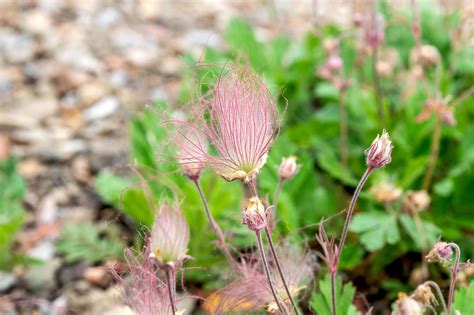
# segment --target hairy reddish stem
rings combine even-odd
[[[331,294],[332,309],[332,313],[333,315],[337,315],[336,304],[335,286],[335,282],[336,272],[330,272]]]
[[[284,313],[286,313],[284,308],[281,304],[280,300],[279,300],[272,280],[268,263],[264,250],[263,245],[262,239],[261,232],[259,229],[257,232],[256,230],[257,241],[262,261],[266,275],[268,283],[270,287],[272,294],[279,309]]]
[[[451,278],[449,291],[446,314],[449,315],[451,314],[451,308],[454,296],[454,292],[456,284],[456,282],[459,270],[460,258],[461,253],[460,249],[458,245],[454,243],[449,243],[449,244],[453,249],[454,247],[455,255],[455,260],[454,267],[450,267],[451,274]]]
[[[385,117],[383,107],[382,99],[382,95],[380,83],[380,79],[376,68],[377,67],[378,53],[378,48],[374,46],[372,54],[372,76],[375,93],[375,95],[377,107],[378,116],[381,122],[382,126],[385,124]]]
[[[422,189],[428,190],[430,186],[434,172],[435,167],[437,162],[439,152],[441,136],[441,130],[442,126],[441,124],[441,120],[437,114],[436,117],[433,134],[431,146],[431,150],[429,158],[428,167],[423,180]]]
[[[343,228],[341,237],[340,239],[338,249],[339,247],[339,256],[341,255],[344,247],[348,231],[348,228],[352,218],[354,209],[359,195],[367,179],[371,173],[373,169],[373,168],[369,166],[366,170],[361,179],[354,193],[349,206]]]
[[[341,89],[339,89],[339,95],[340,117],[340,146],[341,162],[344,167],[348,167],[348,135],[347,118],[347,114],[345,98],[345,92]]]
[[[198,191],[201,200],[205,211],[209,222],[219,240],[219,246],[223,251],[226,257],[230,264],[234,264],[234,260],[227,246],[225,239],[225,237],[220,227],[217,223],[213,217],[211,212],[210,212],[207,201],[200,185],[199,180],[194,180],[194,182]]]
[[[290,301],[297,315],[298,314],[299,314],[298,308],[292,296],[282,270],[281,265],[274,246],[272,238],[271,233],[268,227],[267,228],[266,226],[265,231],[269,244],[273,258],[277,267],[277,269],[284,287]]]
[[[176,305],[176,296],[175,289],[176,291],[175,281],[175,277],[174,270],[171,268],[166,267],[168,268],[165,268],[165,272],[167,281],[167,285],[170,302],[171,307],[172,311],[172,314],[175,315],[177,310]]]

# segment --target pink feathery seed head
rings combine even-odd
[[[161,266],[166,265],[180,265],[185,258],[187,258],[186,254],[189,238],[189,227],[185,218],[181,212],[178,204],[174,205],[163,201],[156,213],[154,223],[151,232],[151,253],[156,259]]]
[[[286,245],[277,250],[281,267],[291,295],[296,298],[305,290],[313,278],[314,270],[316,266],[316,257],[309,252],[303,250],[297,247]],[[280,277],[279,277],[274,263],[273,262],[274,273],[273,271],[274,281],[277,287],[277,293],[283,301],[287,302],[287,295]]]
[[[242,216],[242,224],[247,225],[248,228],[253,231],[259,231],[263,229],[267,226],[268,222],[268,213],[260,199],[257,197],[253,197],[248,200],[246,207],[243,209]]]
[[[224,73],[219,77],[213,91],[213,97],[204,114],[207,118],[204,128],[212,144],[216,149],[218,156],[210,157],[208,165],[226,180],[231,181],[239,179],[247,182],[253,179],[266,162],[268,151],[278,135],[280,127],[280,120],[275,100],[261,79],[247,69],[234,66],[224,68]]]
[[[391,161],[391,154],[393,146],[388,133],[384,129],[381,136],[377,134],[377,136],[369,148],[365,150],[365,154],[367,157],[366,161],[368,166],[372,168],[380,168],[390,163]]]
[[[450,260],[452,255],[452,250],[449,244],[445,242],[441,241],[438,241],[434,246],[432,250],[426,256],[427,261],[430,262],[446,262]]]
[[[296,163],[297,159],[297,157],[293,156],[288,156],[290,157],[283,158],[278,170],[278,174],[281,180],[288,180],[295,176],[299,170],[301,166]]]
[[[176,143],[178,147],[178,161],[181,167],[182,173],[191,180],[195,180],[199,179],[201,173],[206,163],[208,155],[208,142],[204,134],[190,125],[184,125],[180,127],[180,131],[176,138]]]
[[[136,315],[166,315],[171,313],[171,306],[169,300],[167,287],[165,282],[160,279],[160,271],[158,266],[154,260],[149,257],[150,253],[150,246],[146,245],[143,251],[137,254],[127,248],[125,252],[126,265],[129,271],[128,276],[118,273],[116,268],[111,269],[112,274],[118,282],[118,288],[123,301]]]

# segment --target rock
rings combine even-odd
[[[44,296],[48,295],[49,291],[55,286],[55,275],[61,264],[60,259],[55,259],[50,261],[44,262],[42,266],[29,267],[24,276],[25,286],[39,295]]]
[[[106,315],[132,315],[136,314],[127,306],[121,305],[114,305],[108,310],[103,314]]]
[[[73,160],[72,165],[73,174],[76,179],[80,182],[86,183],[90,181],[91,177],[90,172],[90,163],[88,159],[84,156],[79,156]]]
[[[41,175],[45,173],[46,172],[46,168],[38,159],[34,158],[28,158],[25,160],[23,160],[19,162],[18,166],[18,170],[21,175],[28,179],[32,179]]]
[[[51,304],[50,313],[52,315],[67,315],[68,313],[68,307],[67,300],[66,296],[62,295],[59,296],[59,297],[54,300]]]
[[[97,101],[109,92],[109,87],[102,82],[96,82],[91,82],[81,85],[77,91],[77,95],[81,101],[84,105],[88,106]]]
[[[1,271],[0,272],[0,292],[5,292],[7,291],[15,285],[17,281],[17,279],[13,274]]]
[[[0,47],[2,47],[2,53],[6,60],[11,63],[21,63],[26,62],[32,59],[36,51],[37,46],[34,40],[30,37],[28,35],[15,33],[9,31],[5,31],[0,28]]]
[[[96,15],[95,22],[98,27],[103,28],[108,28],[120,21],[122,19],[122,15],[120,11],[119,12],[116,8],[110,7],[108,7],[103,9]]]
[[[51,33],[52,27],[52,21],[50,15],[40,10],[35,10],[27,12],[23,15],[22,23],[21,21],[21,26],[25,31],[35,35],[47,35]]]
[[[91,284],[102,287],[107,287],[111,280],[111,277],[106,268],[102,267],[89,267],[85,270],[84,275],[84,279],[90,283]]]
[[[53,243],[49,240],[45,240],[37,244],[34,248],[29,251],[27,255],[31,258],[43,261],[46,265],[47,264],[53,259],[55,251],[55,247]]]
[[[96,218],[96,214],[94,209],[87,207],[66,207],[68,208],[64,208],[60,209],[60,219],[62,222],[66,222],[69,224],[73,224],[87,222],[92,222]]]
[[[47,194],[40,202],[38,208],[36,212],[36,222],[38,225],[43,224],[49,224],[54,223],[57,221],[58,213],[58,208],[53,194]]]
[[[94,104],[84,112],[84,118],[88,121],[92,121],[102,119],[112,114],[116,111],[119,106],[118,99],[114,96],[106,96],[96,103]]]
[[[6,160],[10,155],[10,149],[11,145],[9,137],[3,134],[0,134],[0,161]]]

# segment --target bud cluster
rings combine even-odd
[[[297,159],[297,157],[293,156],[288,156],[290,157],[283,158],[278,170],[278,174],[281,180],[288,180],[295,176],[299,170],[301,166],[296,163]]]
[[[365,150],[365,154],[367,157],[366,161],[368,166],[372,168],[380,168],[390,163],[391,161],[391,154],[393,146],[388,133],[384,129],[382,135],[378,135],[369,148]]]
[[[323,47],[327,58],[326,62],[317,70],[318,75],[324,79],[331,81],[338,90],[345,90],[350,83],[344,79],[342,72],[343,67],[344,63],[342,58],[340,57],[339,46],[339,40],[332,38],[327,38],[323,43]]]
[[[259,231],[263,229],[267,226],[268,222],[268,213],[260,199],[257,197],[253,197],[248,200],[247,205],[243,211],[242,216],[242,224],[247,225],[250,230],[255,231]]]

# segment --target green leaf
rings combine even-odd
[[[138,188],[132,188],[132,182],[126,179],[103,171],[96,179],[96,190],[103,200],[120,209],[127,215],[131,217],[136,221],[147,226],[151,226],[153,222],[154,209],[151,209],[143,192]]]
[[[379,250],[387,244],[396,244],[400,239],[400,234],[397,222],[397,217],[391,214],[375,212],[369,213],[360,213],[355,216],[351,223],[350,228],[351,231],[359,234],[360,240],[362,244],[368,251],[373,252]]]
[[[419,229],[416,224],[415,220],[411,217],[405,214],[401,214],[399,219],[402,227],[407,233],[416,245],[417,249],[421,249],[421,242]],[[425,245],[428,247],[435,243],[441,232],[440,229],[433,224],[420,220],[421,225],[421,229],[423,229],[424,236],[428,244]]]
[[[454,301],[452,307],[453,310],[459,310],[463,314],[474,314],[474,281],[471,281],[468,287],[460,287],[455,293],[454,297]]]
[[[91,263],[95,263],[103,261],[107,259],[121,257],[123,253],[123,247],[120,241],[118,229],[110,225],[106,226],[100,226],[89,223],[82,223],[80,224],[68,225],[63,228],[61,238],[57,245],[58,252],[64,254],[67,262],[75,262],[83,260]]]
[[[252,29],[244,20],[237,18],[233,18],[225,30],[224,37],[228,45],[235,51],[239,53],[243,53],[249,60],[252,66],[258,71],[267,69],[267,61],[262,44],[258,42]]]
[[[10,251],[10,247],[14,239],[15,235],[21,227],[24,221],[24,210],[21,204],[23,198],[26,191],[26,186],[22,177],[17,173],[15,160],[10,159],[0,162],[0,269],[5,269],[11,266],[12,253]]]
[[[350,283],[347,283],[343,285],[341,280],[338,276],[336,279],[336,286],[335,290],[336,294],[336,309],[338,314],[353,315],[360,314],[352,303],[356,290],[354,286]],[[319,292],[313,294],[310,303],[311,308],[319,315],[331,315],[332,313],[331,283],[329,273],[319,284]]]

